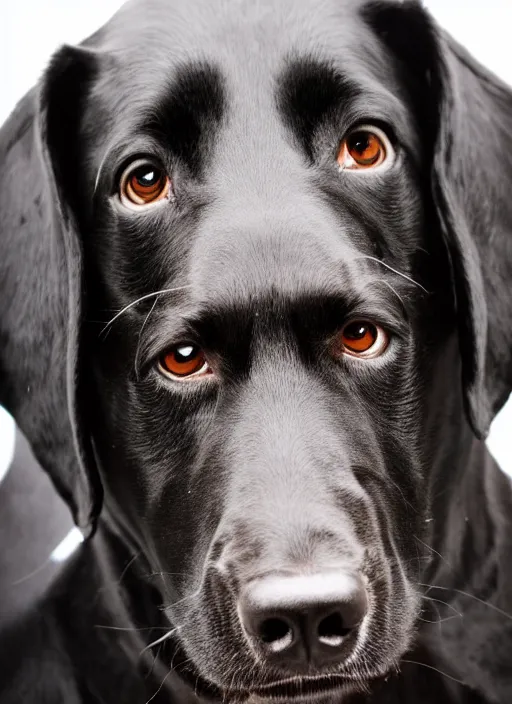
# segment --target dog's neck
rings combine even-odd
[[[510,480],[500,469],[490,454],[485,444],[462,432],[459,443],[451,437],[451,447],[440,448],[439,455],[443,459],[434,472],[431,493],[432,515],[428,518],[430,535],[426,542],[433,558],[422,579],[426,602],[426,619],[433,622],[421,624],[420,650],[427,654],[427,663],[466,683],[483,695],[467,701],[486,701],[483,692],[501,690],[497,701],[512,701],[512,673],[510,667],[510,652],[503,652],[503,643],[509,643],[512,630],[512,541],[508,528],[512,511],[512,492]],[[453,681],[449,687],[459,693],[454,701],[463,701],[467,688],[459,688]]]
[[[195,696],[193,691],[176,676],[158,655],[165,650],[163,644],[154,643],[169,631],[169,624],[165,621],[161,607],[161,597],[151,582],[152,571],[141,550],[120,528],[119,522],[107,510],[99,521],[97,532],[84,548],[79,565],[79,574],[75,576],[86,589],[81,599],[94,606],[87,618],[94,619],[94,627],[105,653],[104,669],[108,667],[110,652],[113,668],[119,661],[119,648],[126,656],[124,671],[116,684],[115,678],[100,678],[96,683],[94,671],[89,672],[89,683],[95,682],[93,694],[100,696],[99,701],[119,701],[128,704],[150,701],[154,704],[198,704],[200,700]],[[81,581],[80,572],[96,571],[96,578],[90,582],[101,587],[98,592],[87,593],[87,582]],[[113,681],[116,688],[115,692],[109,691]],[[101,690],[106,685],[107,691]]]
[[[426,547],[431,553],[431,563],[424,571],[424,580],[435,585],[474,592],[479,590],[482,578],[487,587],[497,579],[499,572],[507,562],[506,557],[511,546],[505,538],[512,507],[512,486],[510,480],[500,469],[486,447],[485,443],[470,436],[463,442],[450,441],[452,446],[439,448],[438,455],[443,458],[439,463],[435,463],[430,488],[431,515],[427,518]],[[506,599],[506,592],[498,594],[500,599]],[[489,578],[495,572],[495,578]]]

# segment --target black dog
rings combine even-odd
[[[98,703],[292,701],[393,703],[512,703],[512,497],[509,481],[494,464],[483,441],[491,420],[512,389],[512,93],[438,29],[419,4],[349,0],[277,0],[273,3],[147,0],[132,2],[79,48],[64,47],[55,57],[40,86],[24,99],[1,135],[0,400],[14,415],[89,539],[44,600],[1,637],[0,702]]]

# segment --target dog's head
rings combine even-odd
[[[507,200],[512,161],[506,147],[512,126],[512,96],[436,27],[417,3],[365,3],[343,0],[259,3],[155,2],[131,3],[80,48],[64,48],[56,55],[40,87],[11,121],[0,195],[4,223],[0,315],[2,394],[84,531],[93,528],[105,493],[105,512],[123,525],[161,576],[158,589],[174,636],[169,640],[185,677],[222,697],[312,698],[332,688],[351,690],[387,673],[411,644],[420,607],[421,544],[443,525],[430,520],[436,490],[453,487],[474,434],[481,439],[511,388],[512,307],[505,283],[510,266],[512,206]]]

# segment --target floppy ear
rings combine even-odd
[[[429,164],[432,175],[432,194],[451,264],[457,313],[464,393],[467,414],[475,434],[482,439],[486,436],[492,419],[507,399],[512,388],[512,91],[496,77],[480,65],[446,33],[438,27],[419,2],[412,0],[401,3],[375,2],[365,8],[366,18],[397,58],[415,101],[419,121],[423,123],[423,135],[429,147]]]
[[[69,190],[69,163],[80,169],[79,131],[81,109],[94,73],[94,55],[84,50],[64,47],[54,58],[40,85],[25,97],[0,132],[0,389],[0,402],[11,412],[30,443],[37,459],[51,477],[58,491],[70,507],[75,521],[87,536],[93,532],[101,504],[102,494],[86,423],[87,413],[82,366],[81,325],[84,302],[82,248]]]

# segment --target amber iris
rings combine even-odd
[[[361,129],[353,132],[344,139],[341,145],[338,155],[338,162],[342,168],[353,169],[366,169],[378,166],[383,162],[386,157],[386,151],[385,146],[382,140],[377,134],[365,129]]]
[[[341,340],[344,348],[348,351],[356,354],[368,352],[376,343],[378,336],[378,331],[376,326],[371,323],[363,321],[355,321],[346,325],[342,331]]]
[[[202,371],[208,371],[208,366],[204,354],[200,348],[191,344],[183,344],[167,350],[162,356],[160,360],[160,365],[163,371],[173,376],[182,378],[194,375]]]
[[[169,180],[163,170],[149,163],[145,163],[133,169],[127,176],[122,185],[123,195],[132,203],[136,205],[146,205],[160,200],[168,195],[169,189]]]

